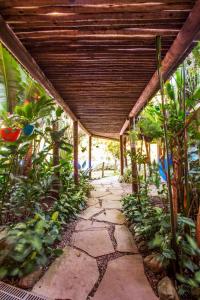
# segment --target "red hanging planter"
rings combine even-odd
[[[0,131],[0,135],[3,140],[9,142],[15,142],[19,137],[21,133],[21,129],[17,128],[15,129],[8,127],[6,128],[1,128]]]

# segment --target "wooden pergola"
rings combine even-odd
[[[90,149],[92,143],[91,136],[120,139],[121,143],[121,153],[123,150],[123,135],[134,119],[159,88],[159,82],[156,70],[156,36],[162,36],[163,79],[167,79],[196,43],[199,37],[200,25],[200,0],[156,0],[152,1],[138,0],[133,1],[129,0],[0,0],[0,40],[39,83],[47,90],[72,118],[74,122],[74,135],[75,179],[78,180],[77,164],[78,154],[78,125],[82,127],[90,137]],[[121,155],[121,169],[123,174],[123,155]],[[91,166],[91,148],[89,158]]]

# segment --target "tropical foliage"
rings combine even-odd
[[[90,188],[86,173],[80,173],[79,185],[75,185],[72,173],[72,145],[69,137],[70,123],[66,114],[24,70],[4,48],[0,45],[0,97],[1,101],[0,158],[0,222],[3,227],[5,235],[0,241],[0,278],[9,277],[18,278],[33,271],[37,268],[46,264],[51,256],[61,254],[60,250],[55,248],[55,243],[59,240],[62,227],[80,210],[85,206],[86,196]]]
[[[161,90],[146,107],[138,118],[134,130],[130,130],[130,139],[136,143],[136,152],[133,156],[137,163],[137,183],[140,188],[138,193],[124,198],[123,203],[124,210],[130,221],[134,223],[135,233],[147,241],[149,249],[157,253],[157,257],[165,266],[167,270],[175,270],[178,289],[181,296],[188,293],[199,300],[200,294],[200,275],[199,271],[200,265],[200,187],[199,183],[200,173],[200,120],[199,115],[200,83],[199,44],[164,85],[160,74]],[[157,144],[159,151],[159,164],[151,164],[150,151],[150,146],[152,142]],[[149,190],[153,185],[157,187],[157,191],[161,201],[159,205],[154,205],[150,199]],[[124,177],[126,181],[130,179]],[[158,71],[160,67],[158,62]]]

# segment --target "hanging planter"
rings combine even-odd
[[[0,135],[3,140],[7,142],[14,142],[19,138],[21,133],[21,129],[17,128],[16,129],[9,127],[5,128],[1,128],[0,131]]]
[[[23,133],[27,136],[33,135],[32,134],[34,131],[35,126],[31,124],[29,124],[25,125],[25,127],[23,129]]]

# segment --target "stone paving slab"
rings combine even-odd
[[[111,195],[113,195],[119,197],[123,197],[124,193],[124,190],[117,191],[119,190],[115,191],[111,191],[110,189]]]
[[[110,194],[110,192],[108,191],[103,190],[105,191],[97,191],[99,190],[95,191],[96,190],[92,191],[91,190],[90,194],[92,198],[98,198],[106,196]]]
[[[86,300],[89,293],[98,279],[99,273],[97,265],[96,260],[86,254],[74,249],[70,247],[65,247],[64,252],[60,257],[56,259],[45,274],[33,288],[33,292],[43,296],[50,297],[54,299],[63,299],[82,300]]]
[[[102,207],[106,209],[107,208],[120,209],[120,210],[122,209],[122,205],[120,201],[108,200],[103,200],[102,203]]]
[[[138,253],[138,250],[136,245],[133,239],[133,237],[131,233],[128,228],[124,225],[115,225],[114,237],[115,237],[117,244],[116,250],[120,252],[125,252]]]
[[[154,300],[158,299],[155,295],[145,275],[143,265],[142,259],[140,255],[130,255],[128,256],[124,256],[108,262],[108,266],[105,274],[92,300]]]
[[[100,200],[115,201],[120,201],[122,197],[120,195],[116,195],[110,194],[102,197],[100,197]]]
[[[102,280],[95,293],[94,297],[89,299],[98,300],[157,300],[144,273],[142,257],[139,254],[130,232],[124,224],[125,218],[121,211],[120,213],[121,205],[120,201],[126,192],[131,191],[131,186],[126,184],[119,184],[116,177],[111,178],[104,178],[95,182],[95,190],[91,191],[91,196],[88,200],[88,208],[79,215],[81,218],[77,224],[71,240],[71,247],[64,247],[64,253],[58,258],[57,258],[44,275],[35,286],[33,290],[38,294],[50,297],[56,300],[89,300],[88,296],[99,279],[99,273],[96,259],[104,255],[108,255],[108,265]],[[115,250],[108,231],[110,227],[115,227],[114,234],[117,245]],[[114,251],[124,252],[123,256],[113,260],[109,254],[116,252]],[[130,251],[130,255],[125,254]]]
[[[113,193],[118,193],[123,192],[123,189],[121,185],[118,186],[114,185],[114,186],[109,188],[109,190]]]
[[[119,210],[115,209],[108,209],[106,210],[100,214],[93,218],[95,219],[95,220],[108,222],[116,224],[124,224],[125,222],[125,218],[124,216]]]
[[[102,228],[108,228],[109,226],[109,224],[103,222],[99,222],[90,220],[80,220],[77,224],[75,230],[78,231],[94,230],[98,228],[104,229]]]
[[[88,198],[87,201],[87,205],[90,206],[100,207],[99,200],[95,198]]]
[[[94,257],[96,257],[112,253],[114,252],[114,248],[107,230],[105,229],[96,229],[98,230],[88,231],[83,231],[75,232],[72,237],[73,243],[74,246],[86,252],[90,255]]]
[[[102,208],[100,208],[93,206],[91,206],[89,207],[80,214],[79,215],[80,217],[84,219],[88,219],[92,218],[95,214],[100,213],[102,210]]]

